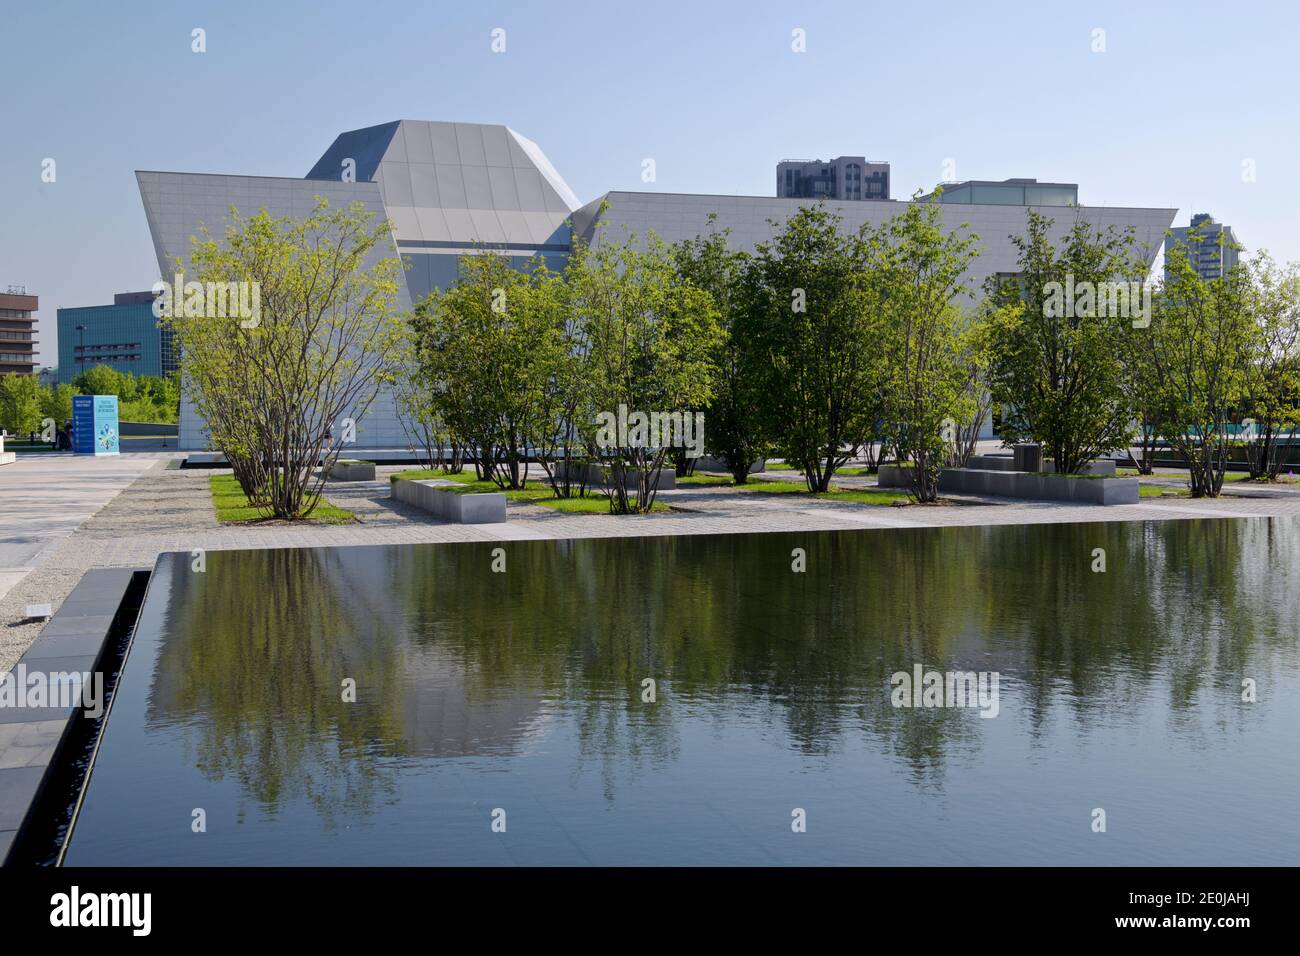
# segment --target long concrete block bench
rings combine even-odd
[[[696,471],[731,473],[724,459],[706,455],[696,459],[695,467]],[[748,474],[764,473],[767,459],[759,458],[753,461],[748,470]]]
[[[1036,500],[1059,501],[1105,505],[1136,504],[1140,497],[1138,478],[1084,477],[965,468],[961,469],[944,469],[940,471],[939,491],[948,493],[997,496]]]
[[[337,460],[329,470],[328,479],[336,481],[376,481],[376,467],[373,462],[353,460]]]
[[[906,488],[912,486],[914,467],[891,464],[878,466],[877,481],[878,487],[885,488]]]
[[[506,521],[506,496],[501,493],[482,493],[458,491],[456,483],[437,479],[427,480],[400,479],[392,482],[392,498],[429,512],[449,522],[467,524],[499,523]]]
[[[612,471],[611,467],[595,464],[575,467],[574,480],[582,482],[592,488],[605,488],[611,483]],[[669,468],[662,468],[657,471],[658,479],[657,490],[675,490],[676,482],[676,470]],[[628,469],[624,474],[626,486],[634,490],[639,484],[640,471]],[[563,462],[556,465],[556,477],[562,480],[566,467]]]
[[[1014,459],[1009,455],[971,455],[967,462],[966,468],[985,470],[1016,471]],[[1108,459],[1096,459],[1086,464],[1081,473],[1091,475],[1116,476],[1116,462]],[[1047,473],[1055,473],[1055,463],[1050,459],[1045,459],[1042,464],[1042,470]]]

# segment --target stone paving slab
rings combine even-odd
[[[44,769],[52,759],[66,727],[66,720],[52,719],[41,721],[17,722],[0,724],[0,771],[35,767]]]
[[[154,456],[75,456],[70,453],[43,453],[38,455],[19,455],[18,460],[0,471],[0,597],[19,584],[30,571],[41,563],[43,557],[53,545],[75,532],[82,523],[158,462]]]

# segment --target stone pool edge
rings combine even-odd
[[[84,718],[80,707],[49,706],[38,708],[0,708],[0,865],[12,865],[14,852],[33,825],[32,816],[63,757],[74,727]],[[70,672],[96,672],[101,667],[110,636],[119,633],[128,593],[138,574],[151,575],[151,569],[119,568],[89,568],[13,668],[23,665],[29,673]]]

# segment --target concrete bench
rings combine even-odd
[[[392,483],[392,498],[429,512],[452,523],[469,524],[498,523],[506,521],[506,496],[502,493],[459,492],[455,483],[437,479],[429,480],[400,479]]]
[[[968,459],[966,467],[972,469],[1006,471],[1016,471],[1014,459],[1008,455],[973,455]],[[1116,476],[1116,464],[1114,460],[1104,459],[1095,459],[1084,466],[1081,473],[1091,475]],[[1055,473],[1055,463],[1050,459],[1043,459],[1042,470],[1047,473]]]
[[[589,488],[602,489],[611,484],[612,469],[607,466],[591,464],[584,466],[575,466],[574,481],[584,482]],[[675,490],[676,482],[676,471],[671,468],[660,468],[658,472],[657,491]],[[628,469],[623,472],[628,489],[635,490],[639,480],[639,471]],[[566,465],[560,463],[556,465],[556,477],[562,480]]]
[[[961,469],[943,469],[940,474],[939,491],[946,493],[997,496],[1036,500],[1063,501],[1104,505],[1137,504],[1140,497],[1138,478],[1078,477],[1020,472],[965,468]]]
[[[329,480],[340,481],[376,481],[376,465],[372,462],[353,460],[338,460],[331,467],[327,476]]]

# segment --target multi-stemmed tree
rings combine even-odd
[[[414,351],[430,405],[426,428],[435,418],[471,453],[479,476],[511,490],[526,487],[529,458],[545,458],[557,435],[561,403],[555,386],[562,376],[561,366],[569,360],[564,291],[561,278],[538,260],[525,269],[514,268],[506,256],[486,250],[461,258],[461,277],[448,289],[435,292],[419,307],[411,325],[415,337]],[[407,404],[414,408],[415,395]]]
[[[673,249],[678,275],[709,293],[717,310],[721,333],[717,341],[713,363],[715,367],[713,392],[706,411],[706,447],[709,453],[723,461],[737,484],[746,483],[753,462],[764,455],[767,445],[758,406],[760,402],[758,364],[760,352],[744,336],[736,333],[752,287],[745,280],[750,257],[729,247],[727,229],[679,243]]]
[[[594,248],[578,247],[571,256],[566,275],[575,344],[581,355],[581,396],[574,423],[590,453],[609,470],[605,488],[615,513],[645,513],[653,509],[661,470],[676,436],[635,434],[635,428],[611,441],[606,424],[611,416],[687,416],[705,408],[712,397],[715,358],[722,334],[711,295],[678,273],[668,246],[652,234],[642,242],[632,235],[623,242],[601,241]]]
[[[1249,275],[1244,268],[1233,269],[1221,278],[1208,280],[1199,275],[1183,245],[1167,252],[1165,282],[1152,317],[1148,346],[1159,432],[1188,464],[1193,497],[1219,495],[1233,442],[1232,427],[1246,399],[1250,360],[1260,333],[1254,321]]]
[[[1053,289],[1144,279],[1145,263],[1138,255],[1131,232],[1097,229],[1078,217],[1057,247],[1048,234],[1054,221],[1030,209],[1024,235],[1011,237],[1019,251],[1019,272],[1013,276],[992,276],[986,281],[986,294],[997,311],[991,334],[992,364],[990,377],[995,399],[1002,408],[1003,437],[1040,441],[1060,474],[1075,473],[1096,455],[1127,445],[1130,415],[1123,388],[1123,371],[1120,359],[1127,317],[1118,315],[1074,314],[1053,301]]]
[[[872,281],[867,267],[870,243],[864,233],[847,234],[840,229],[841,218],[819,205],[798,209],[770,242],[758,244],[748,275],[747,305],[735,323],[735,334],[754,351],[756,411],[777,452],[803,471],[809,491],[826,492],[837,469],[853,458],[876,430],[887,360],[881,349],[883,319],[880,284]]]
[[[944,230],[938,205],[912,202],[903,214],[884,224],[871,239],[870,279],[882,289],[878,297],[884,320],[879,350],[889,356],[882,384],[882,417],[885,440],[911,468],[911,493],[922,503],[937,500],[939,471],[955,453],[957,423],[976,419],[980,329],[972,326],[976,319],[964,314],[960,306],[968,292],[964,276],[977,251],[978,237]]]
[[[1243,267],[1249,284],[1250,306],[1257,332],[1247,367],[1245,412],[1249,420],[1243,446],[1251,478],[1274,481],[1295,445],[1297,428],[1300,424],[1300,270],[1294,262],[1281,267],[1264,251],[1255,256]]]
[[[264,210],[247,217],[232,209],[230,223],[220,240],[207,234],[195,239],[188,271],[200,294],[240,282],[255,290],[256,316],[202,302],[197,310],[187,308],[189,293],[175,290],[172,310],[163,318],[174,329],[182,357],[186,387],[207,423],[214,444],[226,454],[248,498],[279,519],[308,517],[320,499],[325,475],[391,373],[399,351],[401,324],[399,317],[400,261],[391,254],[391,228],[357,203],[336,209],[321,198],[306,218],[272,217]]]

